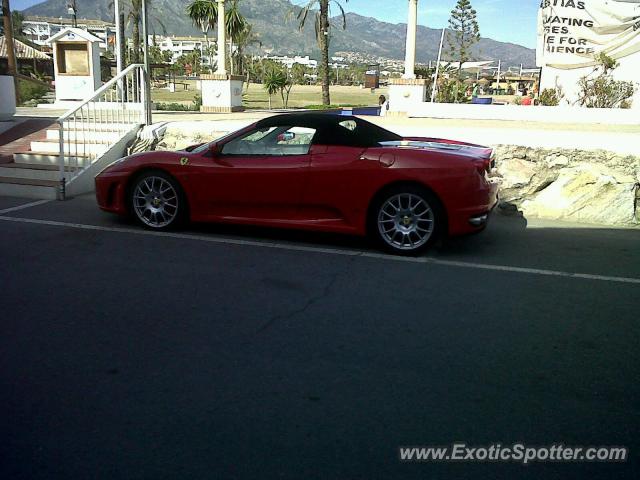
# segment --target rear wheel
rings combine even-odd
[[[375,202],[371,210],[370,225],[370,231],[385,249],[396,254],[412,255],[424,250],[435,240],[440,233],[440,226],[442,222],[442,215],[440,205],[436,197],[427,190],[412,186],[405,186],[391,189],[379,197]]]
[[[130,191],[130,203],[132,211],[139,222],[145,227],[157,230],[168,229],[175,226],[182,220],[186,205],[182,191],[176,180],[162,171],[147,172],[136,179]]]

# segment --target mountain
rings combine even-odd
[[[309,54],[317,58],[318,54],[312,20],[302,33],[298,31],[294,15],[286,21],[287,13],[300,10],[288,0],[241,0],[241,10],[259,34],[265,51],[274,54]],[[347,13],[347,30],[332,29],[331,51],[349,51],[396,59],[404,59],[406,24],[393,24],[352,13]],[[151,31],[160,34],[202,35],[200,31],[194,27],[185,12],[187,2],[180,0],[149,0]],[[475,60],[502,60],[505,65],[518,65],[533,66],[535,62],[535,51],[519,45],[482,38],[472,51]],[[436,59],[441,31],[419,25],[417,36],[417,58],[420,63]],[[96,18],[113,21],[113,13],[108,0],[84,0],[78,2],[79,18]],[[67,0],[48,0],[22,11],[26,15],[36,15],[58,17],[66,13]]]

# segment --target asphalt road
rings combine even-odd
[[[382,255],[361,239],[247,228],[196,226],[175,235],[157,235],[97,210],[91,197],[8,210],[31,201],[0,197],[0,479],[22,479],[494,479],[640,478],[640,230],[586,228],[530,221],[517,217],[496,216],[483,234],[448,241],[421,258],[407,260]],[[626,463],[401,463],[398,458],[398,446],[449,445],[455,441],[472,445],[507,444],[622,445],[631,449]]]

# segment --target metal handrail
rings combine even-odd
[[[57,119],[59,130],[59,169],[60,181],[58,198],[64,199],[66,195],[66,185],[76,178],[96,161],[110,148],[118,142],[136,125],[144,125],[150,116],[150,91],[148,87],[147,74],[143,64],[132,64],[94,92],[89,97]]]
[[[131,64],[126,68],[118,75],[110,80],[97,90],[95,91],[93,95],[85,100],[78,106],[69,110],[69,111],[57,119],[57,123],[64,121],[77,112],[82,108],[92,101],[93,101],[112,87],[128,74],[128,73],[136,68],[140,68],[144,69],[144,64]]]

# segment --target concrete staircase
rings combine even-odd
[[[0,195],[6,195],[30,198],[56,199],[60,182],[59,151],[59,129],[54,126],[30,135],[35,140],[30,140],[28,149],[18,149],[12,153],[13,161],[9,163],[0,163]],[[65,148],[68,153],[65,157],[65,172],[71,172],[88,167],[91,163],[91,158],[99,158],[109,149],[110,145],[118,141],[122,136],[122,131],[115,131],[112,124],[108,129],[95,125],[88,131],[68,131]]]
[[[126,147],[136,136],[142,125],[151,122],[150,108],[144,65],[132,64],[123,70],[120,74],[103,85],[89,98],[73,106],[53,123],[50,119],[42,126],[43,119],[32,119],[22,123],[0,136],[0,194],[33,198],[56,199],[93,191],[95,175],[126,154]]]
[[[14,142],[12,161],[0,164],[0,195],[15,196],[27,198],[50,199],[57,198],[60,182],[59,149],[59,128],[55,125],[27,135],[28,145],[23,142]],[[126,144],[135,137],[137,126],[118,124],[89,124],[82,130],[67,129],[65,133],[65,172],[70,174],[93,167],[93,170],[105,168],[108,164],[125,154]]]

